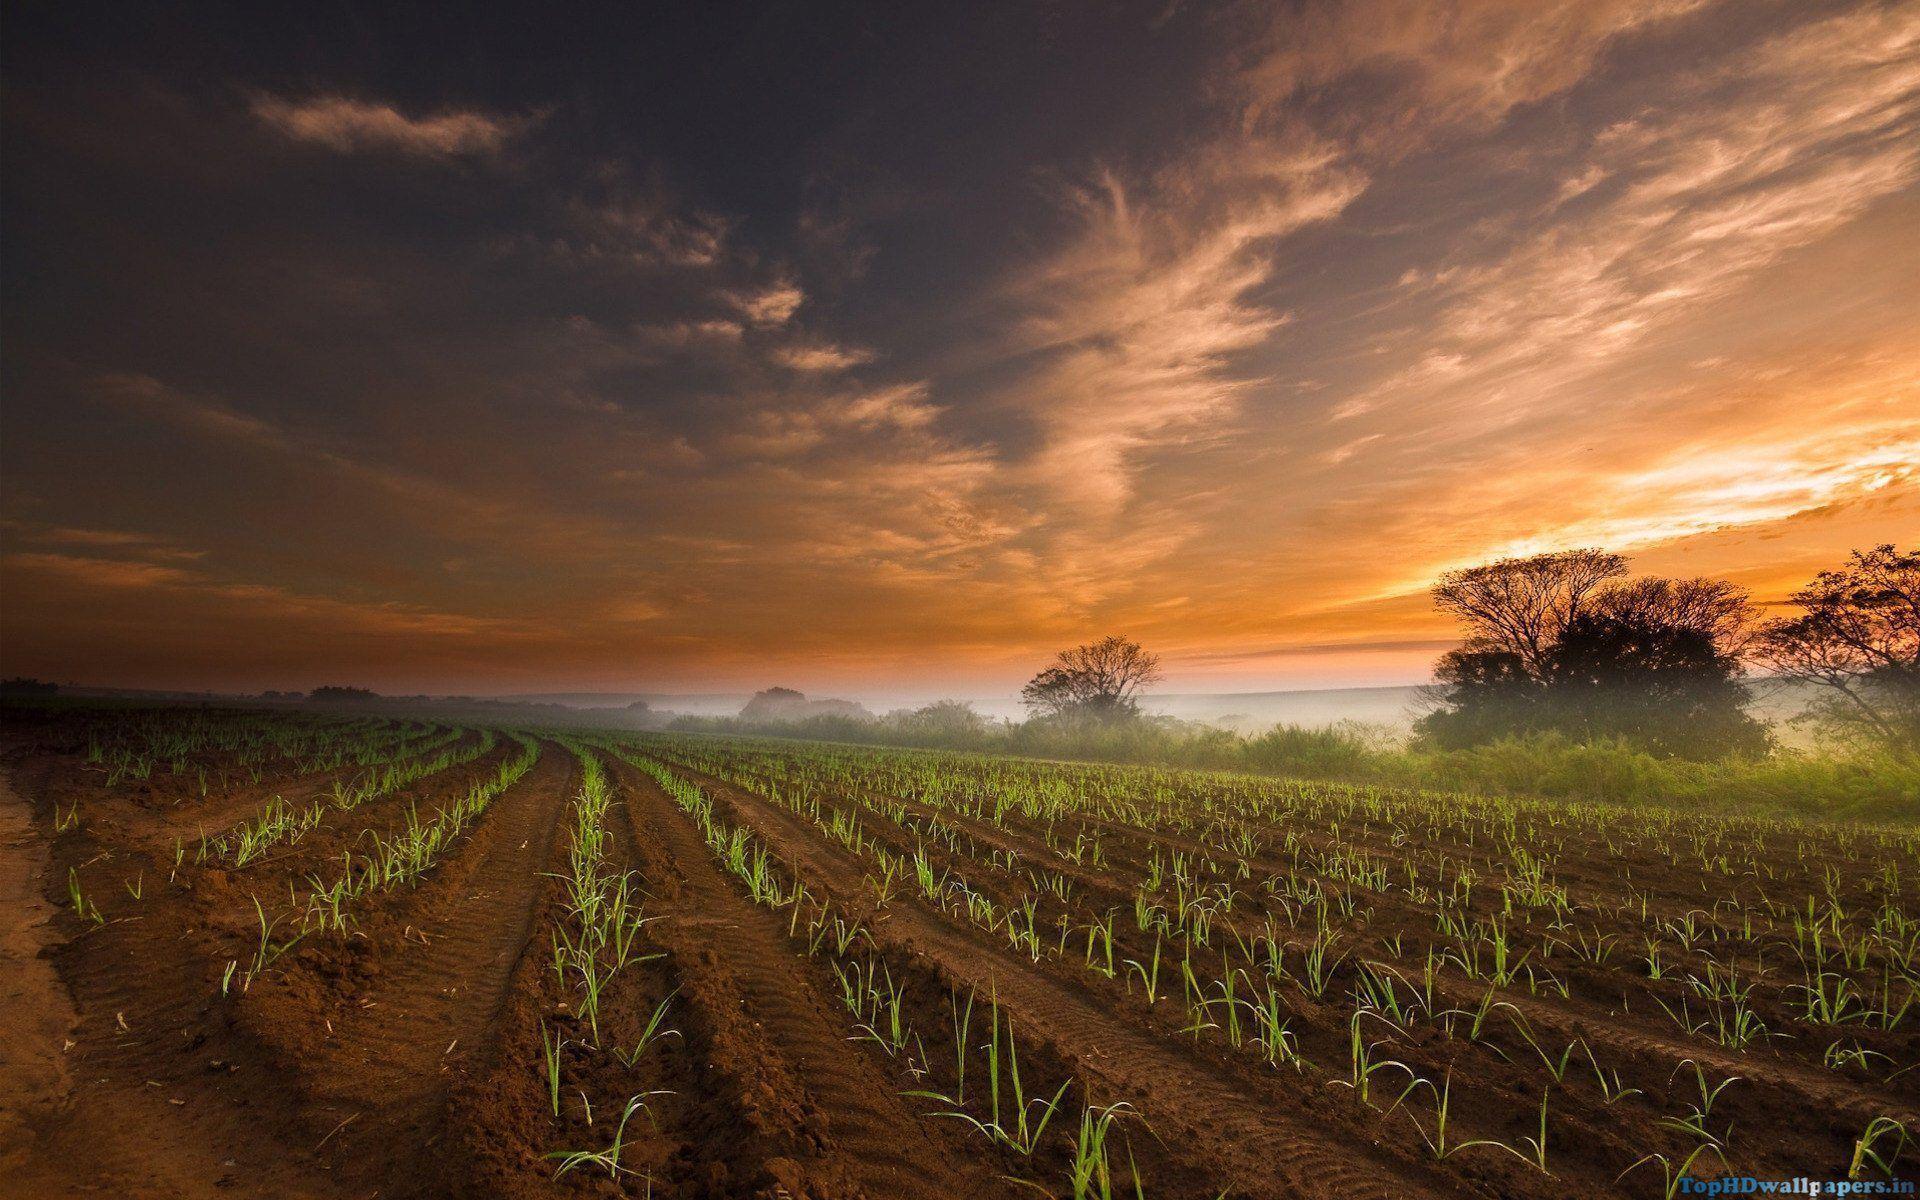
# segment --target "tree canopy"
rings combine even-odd
[[[1755,644],[1755,658],[1778,674],[1822,688],[1826,700],[1815,714],[1839,735],[1866,738],[1906,757],[1920,756],[1920,550],[1900,551],[1890,543],[1853,553],[1845,567],[1823,572],[1790,599],[1803,614],[1770,622],[1762,628]]]
[[[1557,731],[1579,739],[1618,738],[1657,753],[1699,757],[1766,748],[1765,729],[1746,713],[1740,656],[1753,621],[1746,593],[1728,582],[1708,579],[1626,579],[1622,557],[1596,550],[1576,550],[1501,561],[1446,574],[1433,591],[1437,605],[1462,620],[1467,634],[1462,646],[1440,658],[1436,708],[1419,723],[1422,735],[1443,746],[1473,745],[1511,734]]]
[[[1035,676],[1022,690],[1022,701],[1036,717],[1114,720],[1137,716],[1139,693],[1160,680],[1159,658],[1131,640],[1110,635],[1102,640],[1059,652],[1054,662]]]
[[[313,688],[308,694],[308,701],[315,703],[355,703],[379,699],[378,694],[369,689],[351,686],[331,685],[325,685]]]

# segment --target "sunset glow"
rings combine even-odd
[[[1118,631],[1163,654],[1169,691],[1223,691],[1419,682],[1456,632],[1426,597],[1439,572],[1501,555],[1600,545],[1649,573],[1727,576],[1773,603],[1850,551],[1920,530],[1920,9],[1909,3],[1662,2],[1308,3],[1011,7],[993,21],[903,4],[792,16],[620,17],[593,29],[484,18],[454,33],[422,19],[377,47],[325,9],[210,32],[187,20],[51,8],[14,14],[7,39],[0,671],[78,683],[259,690],[341,682],[399,691],[684,690],[788,686],[895,694],[1009,694],[1057,648]]]

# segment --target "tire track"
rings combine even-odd
[[[343,1123],[324,1163],[372,1182],[407,1177],[398,1165],[414,1166],[442,1134],[447,1096],[456,1076],[469,1074],[486,1050],[515,967],[528,944],[536,918],[540,876],[554,854],[557,830],[579,770],[570,753],[548,742],[530,773],[494,801],[466,846],[441,866],[439,876],[400,903],[394,920],[404,920],[403,947],[386,946],[380,975],[365,1004],[334,1024],[331,1037],[309,1083],[317,1109]]]
[[[943,1200],[958,1196],[1012,1195],[1009,1187],[976,1162],[961,1157],[928,1132],[921,1118],[898,1095],[900,1084],[848,1040],[844,1019],[821,1000],[778,918],[752,904],[723,873],[692,824],[659,788],[629,765],[613,763],[637,831],[657,838],[667,868],[652,880],[658,900],[651,910],[665,918],[649,929],[684,964],[702,963],[713,968],[716,987],[730,987],[738,1000],[740,1016],[757,1028],[768,1053],[779,1057],[786,1076],[804,1091],[814,1137],[800,1131],[797,1168],[811,1195],[911,1200]]]

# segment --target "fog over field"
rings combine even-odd
[[[1145,712],[1182,719],[1228,723],[1237,727],[1280,724],[1321,725],[1347,720],[1397,727],[1409,725],[1416,712],[1420,687],[1390,687],[1208,694],[1157,693],[1142,701]],[[701,716],[734,716],[751,698],[752,692],[710,693],[521,693],[506,695],[503,699],[556,703],[587,708],[615,708],[639,701],[662,711]],[[852,701],[875,713],[917,706],[944,699],[960,699],[992,719],[1021,720],[1028,714],[1017,693],[986,695],[936,693],[836,692],[822,694]]]
[[[1143,698],[1140,709],[1151,715],[1210,724],[1244,733],[1257,733],[1276,725],[1323,727],[1352,721],[1391,737],[1405,737],[1431,704],[1430,685],[1253,692],[1201,693],[1157,692]],[[658,712],[703,717],[736,717],[752,698],[751,692],[671,693],[582,692],[510,694],[501,699],[558,704],[587,709],[620,709],[639,701]],[[991,720],[1020,721],[1030,715],[1018,695],[856,692],[823,694],[817,698],[847,700],[875,714],[957,698]],[[1815,735],[1793,728],[1793,719],[1806,713],[1817,697],[1808,687],[1780,681],[1758,681],[1754,688],[1754,710],[1777,729],[1779,736],[1800,745],[1812,744]]]

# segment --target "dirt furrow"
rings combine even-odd
[[[254,817],[276,798],[298,806],[328,793],[336,781],[356,778],[369,768],[349,765],[316,771],[268,772],[259,783],[233,783],[204,797],[167,801],[156,795],[130,804],[104,805],[96,803],[106,773],[100,768],[42,758],[32,766],[35,778],[19,781],[36,795],[51,795],[57,806],[72,805],[80,794],[77,812],[81,821],[108,822],[98,832],[116,845],[145,850],[157,857],[170,856],[177,841],[192,850],[203,835],[214,836]],[[75,796],[63,798],[59,793],[81,780],[85,784]],[[479,735],[469,732],[456,744],[464,746]]]
[[[1518,988],[1501,989],[1499,998],[1522,1012],[1538,1037],[1557,1038],[1560,1045],[1579,1037],[1601,1050],[1638,1059],[1652,1072],[1648,1079],[1664,1078],[1686,1059],[1724,1076],[1735,1075],[1772,1093],[1767,1102],[1785,1111],[1797,1106],[1824,1114],[1839,1136],[1851,1137],[1875,1116],[1889,1116],[1911,1125],[1920,1123],[1920,1113],[1884,1089],[1857,1082],[1812,1063],[1788,1058],[1772,1047],[1758,1055],[1727,1051],[1710,1042],[1631,1023],[1619,1016],[1619,1004],[1530,994]],[[1000,827],[910,799],[863,789],[852,797],[863,804],[873,799],[901,805],[920,816],[939,821],[994,849],[1015,852],[1122,906],[1133,896],[1118,867],[1086,868],[1051,854],[1038,834]],[[1350,883],[1348,888],[1366,894],[1376,906],[1413,913],[1409,924],[1419,926],[1421,914],[1408,906],[1403,892],[1381,892]],[[1439,985],[1442,996],[1469,1012],[1484,990],[1456,983]],[[1132,835],[1198,853],[1206,848],[1191,839],[1127,828]],[[1231,914],[1215,918],[1222,928],[1239,928],[1243,935],[1256,931]],[[879,822],[869,828],[886,833]],[[1266,864],[1284,870],[1284,863]]]
[[[278,844],[244,867],[227,868],[231,880],[265,879],[280,876],[300,882],[312,871],[328,874],[323,865],[336,864],[344,851],[363,848],[370,835],[391,836],[403,828],[412,814],[429,821],[456,803],[476,785],[497,774],[503,764],[520,754],[520,744],[508,738],[474,760],[438,770],[396,791],[344,808],[329,802],[318,824],[295,839]]]
[[[456,1075],[465,1076],[485,1053],[510,977],[531,936],[540,874],[551,861],[556,830],[577,776],[577,764],[565,750],[549,743],[528,775],[495,800],[469,840],[421,890],[403,900],[405,922],[397,940],[382,947],[375,976],[364,999],[334,1020],[308,1081],[316,1116],[344,1122],[322,1162],[369,1181],[412,1176],[441,1133],[446,1097]]]
[[[732,996],[745,1032],[804,1095],[804,1112],[798,1115],[793,1164],[772,1164],[773,1174],[793,1173],[788,1193],[838,1197],[937,1198],[1010,1194],[1008,1186],[934,1136],[898,1093],[902,1085],[849,1040],[844,1015],[820,997],[778,917],[755,906],[733,887],[690,822],[657,787],[628,766],[616,766],[640,838],[655,838],[666,869],[650,880],[657,894],[652,911],[664,917],[649,932],[676,955],[687,984],[721,1006]]]
[[[129,904],[123,895],[107,922],[72,934],[51,956],[79,1017],[70,1036],[71,1095],[38,1129],[38,1162],[80,1172],[70,1184],[133,1197],[213,1196],[232,1192],[294,1196],[331,1196],[330,1181],[310,1174],[309,1140],[292,1097],[251,1035],[231,1021],[219,987],[224,941],[201,924],[186,900],[160,886],[166,869],[136,853],[115,859],[131,873],[143,869],[149,882],[146,900]],[[84,843],[62,844],[63,853],[84,858],[97,852]]]
[[[1023,1027],[1041,1036],[1105,1091],[1130,1098],[1162,1140],[1189,1157],[1209,1160],[1230,1180],[1236,1196],[1398,1197],[1412,1190],[1431,1195],[1475,1194],[1458,1181],[1384,1152],[1321,1097],[1278,1075],[1270,1088],[1256,1089],[1203,1059],[1178,1049],[1107,1009],[1087,989],[1050,976],[968,928],[914,902],[896,898],[874,930],[879,937],[898,939],[983,995],[994,992],[1002,1006],[1017,1014]],[[845,895],[857,886],[865,867],[795,817],[742,789],[671,764],[727,804],[738,818],[802,873],[808,885]]]

